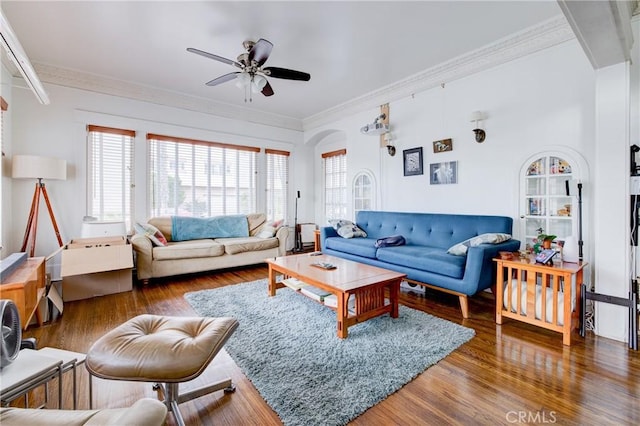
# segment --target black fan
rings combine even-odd
[[[18,309],[12,300],[0,300],[0,313],[2,317],[2,338],[0,350],[0,368],[5,367],[15,360],[20,350],[22,333]]]
[[[274,93],[272,88],[265,76],[282,79],[305,81],[310,81],[310,74],[299,71],[276,67],[263,67],[271,52],[274,44],[264,39],[260,39],[256,42],[248,40],[243,42],[245,53],[240,54],[236,61],[229,59],[194,48],[187,48],[187,51],[227,64],[235,66],[241,70],[223,75],[212,80],[205,84],[209,86],[215,86],[225,82],[237,79],[241,87],[250,88],[254,91],[259,91],[265,96],[272,96]]]

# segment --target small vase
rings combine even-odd
[[[545,249],[550,249],[552,241],[550,240],[543,240],[542,244],[542,248]]]

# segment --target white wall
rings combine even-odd
[[[369,169],[375,174],[382,195],[380,209],[384,210],[503,215],[514,217],[514,234],[519,234],[519,170],[525,160],[535,153],[561,146],[580,153],[590,165],[594,160],[594,90],[595,74],[577,42],[573,41],[444,85],[403,99],[390,104],[390,125],[398,153],[392,158],[376,137],[360,134],[359,129],[377,117],[379,110],[370,110],[304,133],[308,144],[319,134],[334,130],[346,136],[342,142],[330,141],[331,149],[347,148],[348,183],[360,169]],[[429,164],[443,161],[458,161],[458,185],[429,185]],[[424,175],[403,177],[403,149],[423,147]],[[489,117],[482,123],[488,136],[483,144],[475,142],[469,115],[476,110],[484,111]],[[446,138],[453,139],[453,151],[434,154],[431,142]],[[316,194],[322,190],[322,180],[316,177]],[[321,176],[320,163],[317,159],[316,176]],[[321,139],[318,147],[330,142]],[[585,223],[586,234],[592,224]],[[585,248],[592,243],[587,236]],[[588,188],[588,175],[583,181]],[[590,218],[587,210],[584,217]]]
[[[64,181],[48,181],[46,184],[64,241],[79,236],[83,216],[86,212],[86,125],[91,124],[136,130],[135,169],[135,218],[139,221],[147,220],[146,173],[146,132],[205,140],[286,150],[291,151],[290,163],[293,169],[290,180],[291,200],[295,189],[310,193],[311,187],[298,158],[304,159],[308,150],[302,143],[302,132],[256,124],[173,108],[58,86],[45,85],[51,101],[51,105],[41,106],[29,91],[14,89],[12,106],[13,120],[13,154],[33,154],[63,158],[68,162],[68,179]],[[8,180],[14,189],[10,200],[13,222],[2,222],[10,227],[8,243],[8,253],[19,249],[29,209],[34,183],[28,181]],[[48,255],[58,248],[48,216],[44,207],[39,219],[36,255]],[[288,222],[293,222],[293,202],[290,207]],[[259,186],[264,182],[259,173]],[[306,219],[312,220],[309,214]]]

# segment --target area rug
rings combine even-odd
[[[188,293],[184,297],[199,315],[215,317],[230,316],[238,319],[239,327],[225,345],[226,350],[272,408],[286,425],[343,425],[384,399],[473,337],[473,330],[410,308],[400,305],[399,318],[393,319],[386,315],[349,327],[348,339],[338,339],[336,332],[336,315],[334,311],[288,288],[279,289],[275,297],[268,297],[267,279],[214,289]]]

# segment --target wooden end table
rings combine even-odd
[[[579,326],[579,310],[581,306],[581,285],[583,281],[583,269],[588,263],[584,262],[574,263],[557,261],[552,265],[537,264],[532,257],[522,258],[515,256],[511,259],[494,258],[497,265],[496,292],[496,323],[501,325],[504,317],[524,322],[563,334],[563,344],[569,346],[571,342],[571,330]],[[521,303],[522,296],[526,296],[526,304]],[[562,293],[562,306],[557,307]],[[507,280],[506,295],[505,299],[505,282]],[[536,311],[540,312],[537,319]],[[546,320],[550,314],[551,320]],[[549,297],[551,303],[546,302]],[[514,307],[513,296],[516,302]]]
[[[348,327],[375,317],[389,313],[392,318],[398,318],[398,296],[400,283],[406,275],[392,271],[328,255],[314,256],[307,254],[265,259],[269,267],[269,283],[268,290],[270,296],[275,296],[277,289],[286,286],[281,282],[276,282],[276,273],[282,273],[286,278],[291,277],[335,295],[337,299],[337,307],[329,309],[335,309],[337,318],[337,335],[341,338],[348,338]],[[337,269],[325,270],[311,265],[319,262],[326,262],[335,265]],[[350,313],[348,302],[351,295],[355,297],[355,306]],[[388,301],[385,296],[385,290],[388,294]]]

